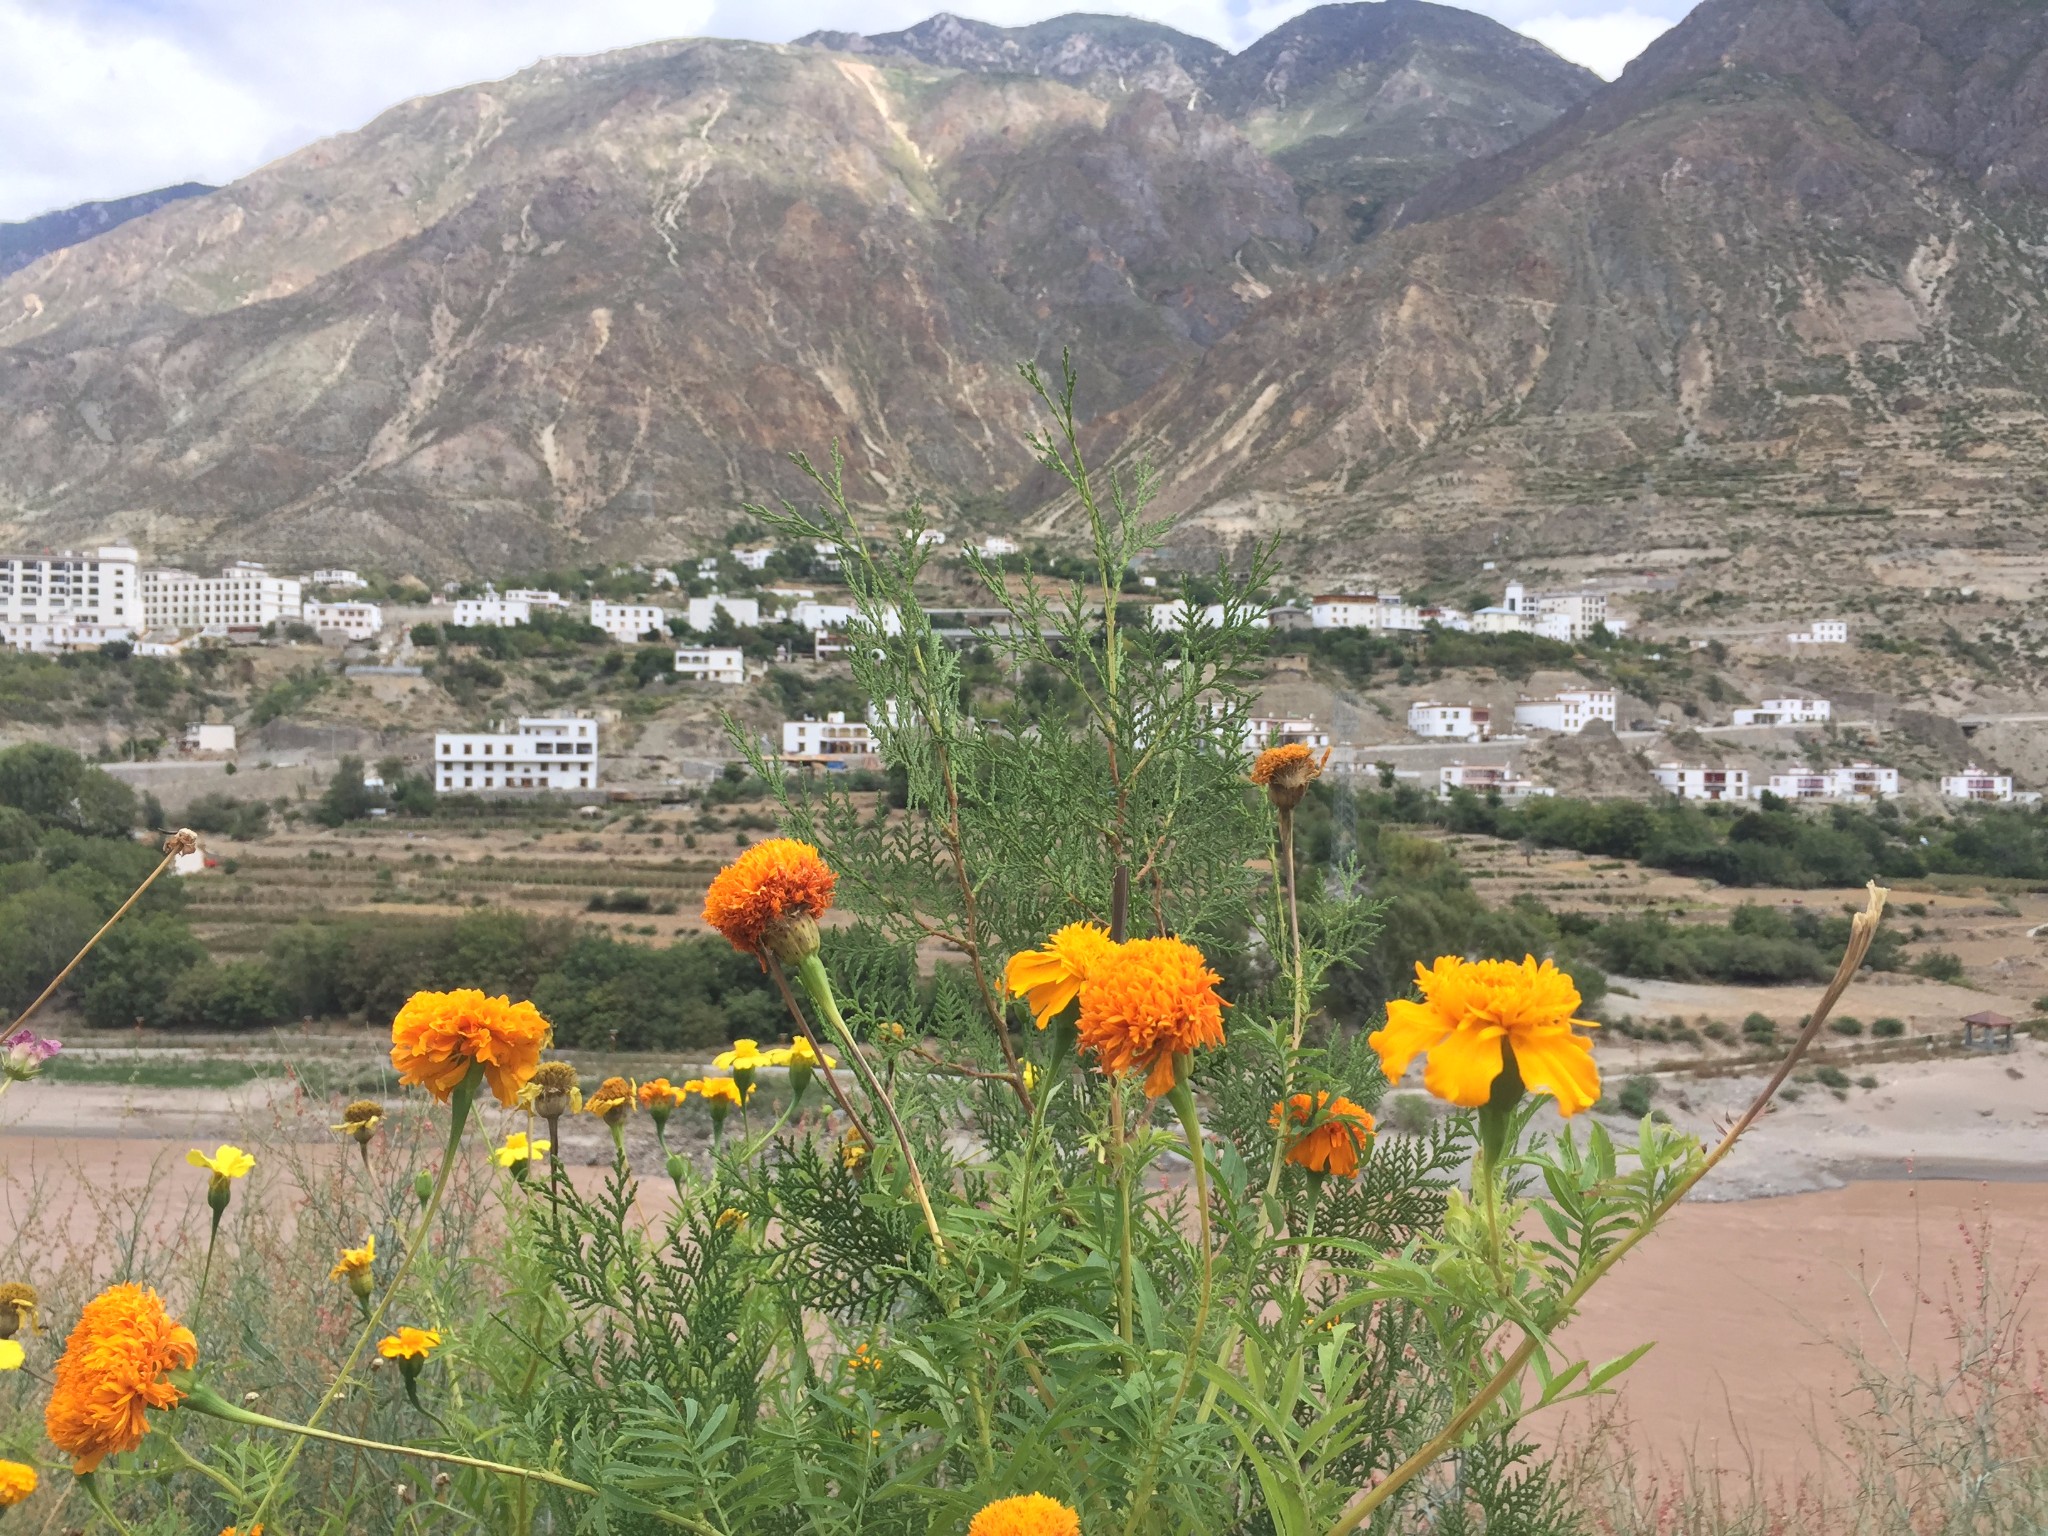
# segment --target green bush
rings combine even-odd
[[[1650,1113],[1657,1086],[1655,1080],[1648,1076],[1636,1075],[1626,1079],[1616,1096],[1616,1104],[1623,1113],[1637,1120]]]
[[[275,1025],[287,1017],[285,992],[270,969],[259,961],[237,961],[223,967],[204,962],[186,971],[173,986],[165,1005],[171,1023],[184,1028],[224,1031],[243,1031]]]
[[[1828,1026],[1834,1033],[1848,1037],[1860,1037],[1864,1032],[1864,1027],[1861,1021],[1853,1017],[1843,1016],[1831,1020]]]
[[[216,792],[196,797],[186,808],[182,821],[184,825],[198,832],[227,836],[237,840],[251,840],[268,835],[271,806],[262,800],[246,800]]]
[[[1902,1020],[1891,1017],[1881,1017],[1874,1021],[1871,1027],[1873,1037],[1881,1039],[1897,1038],[1905,1034],[1906,1026]]]
[[[1915,974],[1938,981],[1952,983],[1961,981],[1964,974],[1964,967],[1960,958],[1951,951],[1936,949],[1925,953],[1914,960],[1910,968]]]
[[[1744,1019],[1741,1028],[1744,1039],[1761,1044],[1773,1044],[1777,1037],[1777,1025],[1773,1020],[1759,1012],[1753,1012]]]
[[[1815,1068],[1813,1075],[1816,1081],[1833,1090],[1846,1090],[1851,1084],[1851,1079],[1840,1068],[1830,1064],[1824,1064]]]

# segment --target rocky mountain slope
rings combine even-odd
[[[116,200],[89,202],[17,222],[0,223],[0,278],[51,252],[73,246],[174,201],[205,194],[215,189],[202,183],[185,183]]]
[[[1091,408],[1119,406],[1180,370],[1349,239],[1319,229],[1294,179],[1255,140],[1330,143],[1417,180],[1578,100],[1585,78],[1504,28],[1431,5],[1331,6],[1226,82],[1227,55],[1166,28],[1083,16],[1008,35],[941,18],[894,41],[841,39],[842,50],[694,40],[542,65],[508,80],[408,103],[210,195],[182,202],[29,264],[0,285],[0,519],[11,538],[41,543],[119,532],[173,556],[232,553],[483,570],[599,552],[662,554],[687,549],[749,499],[800,489],[782,454],[844,442],[856,495],[879,503],[920,490],[961,506],[989,505],[1030,470],[1022,439],[1035,418],[1014,364],[1075,348]]]
[[[1778,599],[1799,582],[1846,591],[1868,577],[1864,556],[1925,542],[2037,547],[2048,494],[2048,210],[2036,187],[2048,125],[2048,24],[2039,8],[2006,0],[1708,0],[1606,90],[1516,148],[1451,172],[1407,202],[1396,230],[1365,246],[1349,271],[1280,292],[1202,359],[1099,425],[1103,450],[1150,450],[1168,467],[1168,501],[1225,537],[1293,527],[1334,567],[1370,542],[1383,568],[1470,570],[1477,556],[1576,557],[1605,549],[1613,566],[1679,563],[1711,550],[1748,599]]]

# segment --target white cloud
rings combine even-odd
[[[185,180],[227,181],[319,137],[355,128],[401,100],[515,72],[548,55],[596,52],[681,36],[715,35],[782,41],[821,27],[879,33],[912,24],[943,5],[1010,26],[1085,6],[1082,0],[545,0],[0,0],[0,221]],[[1609,77],[1694,0],[1639,0],[1615,10],[1613,0],[1466,0],[1470,4]],[[1100,8],[1141,15],[1239,49],[1312,3],[1308,0],[1111,0]]]
[[[1555,12],[1518,22],[1519,30],[1545,44],[1554,51],[1611,81],[1658,36],[1675,23],[1676,17],[1651,15],[1632,7],[1584,15],[1571,15]]]

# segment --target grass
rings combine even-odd
[[[260,1078],[284,1076],[288,1069],[283,1062],[203,1057],[178,1057],[158,1055],[87,1057],[74,1052],[54,1058],[44,1070],[44,1076],[55,1082],[157,1088],[237,1088]]]

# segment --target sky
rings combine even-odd
[[[881,33],[909,25],[946,6],[988,22],[1014,26],[1078,8],[1146,16],[1237,49],[1304,9],[1312,0],[852,0],[8,0],[0,0],[0,222],[185,181],[224,183],[323,136],[356,128],[399,101],[513,73],[546,56],[591,53],[680,36],[720,36],[785,41],[819,28]],[[1692,5],[1693,0],[1462,0],[1609,78]]]

